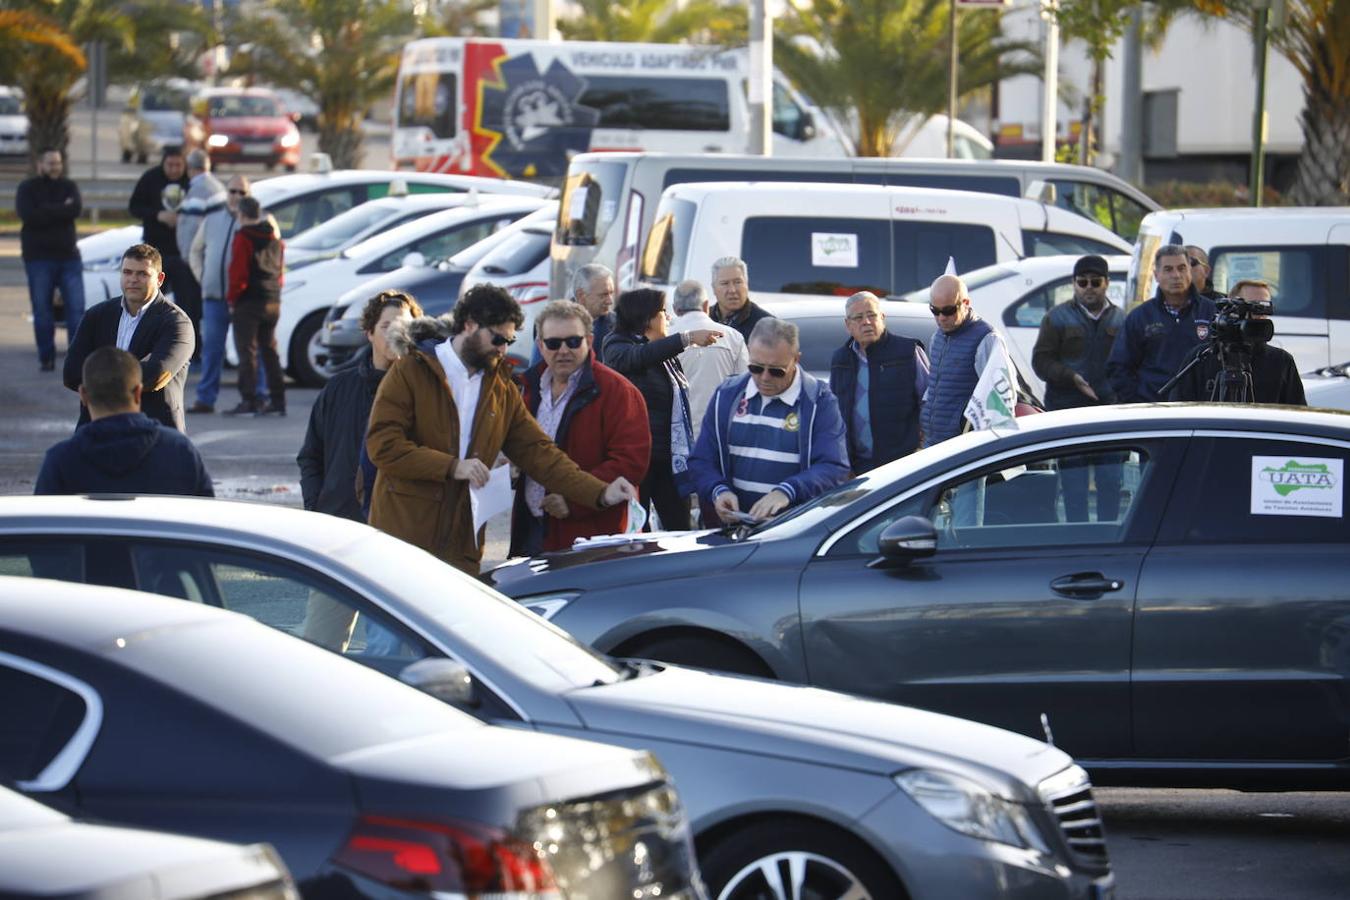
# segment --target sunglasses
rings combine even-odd
[[[937,307],[930,304],[929,307],[931,313],[935,316],[954,316],[957,312],[961,304],[957,303],[942,307]]]
[[[579,349],[585,341],[585,337],[576,335],[565,337],[552,337],[542,339],[542,342],[547,349],[551,351],[558,351],[564,343],[570,349]]]
[[[767,371],[769,375],[775,378],[782,378],[786,377],[788,373],[785,368],[770,366],[766,366],[752,363],[747,366],[748,371],[754,375],[762,375]]]
[[[1099,276],[1091,277],[1079,277],[1074,279],[1074,283],[1079,287],[1083,288],[1090,287],[1095,288],[1100,287],[1105,283],[1106,279]]]
[[[514,337],[508,338],[489,329],[487,329],[491,335],[491,341],[492,345],[497,347],[513,345],[517,339]]]
[[[247,196],[247,191],[234,189],[231,189],[227,191],[229,195]]]
[[[1194,257],[1190,257],[1188,261],[1190,265],[1195,266],[1203,266],[1208,265],[1203,260]]]

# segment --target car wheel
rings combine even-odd
[[[289,367],[297,382],[306,387],[321,387],[328,381],[329,374],[326,367],[327,351],[321,340],[322,326],[328,310],[320,309],[306,316],[297,326],[292,336],[289,351]]]
[[[689,635],[680,635],[655,638],[615,651],[615,655],[657,660],[683,666],[768,678],[773,678],[774,674],[759,658],[749,651],[712,640]]]
[[[123,149],[121,152],[121,161],[123,164],[130,163],[132,159],[132,155],[131,151]]]
[[[796,900],[800,898],[847,898],[851,900],[898,900],[907,896],[900,883],[879,858],[850,838],[807,823],[791,822],[770,827],[758,826],[738,831],[708,848],[699,861],[711,897],[715,900]]]

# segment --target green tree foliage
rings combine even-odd
[[[775,63],[808,94],[851,126],[859,156],[887,156],[901,129],[914,117],[945,112],[948,98],[949,0],[797,0],[776,26]],[[1012,75],[1040,72],[1039,49],[1030,44],[1002,37],[1000,16],[994,10],[959,10],[957,20],[960,57],[958,88],[964,96]]]
[[[500,0],[459,0],[442,4],[437,15],[425,17],[421,23],[421,33],[427,37],[485,36],[491,31],[479,23],[481,14],[498,9],[500,5]]]
[[[395,83],[401,46],[414,32],[416,22],[403,0],[269,0],[259,13],[241,18],[231,31],[240,46],[231,63],[230,72],[252,74],[281,87],[291,88],[311,98],[318,106],[319,149],[329,154],[337,168],[355,167],[361,165],[365,113],[374,102],[388,94]]]
[[[744,45],[748,39],[746,4],[719,0],[689,0],[680,8],[666,0],[578,0],[579,13],[571,18],[559,19],[557,25],[563,39],[571,40],[669,43],[678,42],[708,43],[735,46]]]

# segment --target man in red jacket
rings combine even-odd
[[[233,237],[225,297],[232,314],[235,344],[238,357],[238,385],[242,399],[235,408],[226,411],[226,415],[286,415],[284,376],[280,365],[275,333],[279,316],[284,264],[284,243],[266,218],[256,198],[245,196],[238,202],[239,228]],[[265,405],[258,399],[256,379],[257,356],[260,350],[266,373],[271,400]]]
[[[525,404],[547,434],[583,470],[607,483],[620,476],[637,485],[646,474],[652,442],[645,401],[631,381],[597,361],[591,345],[592,317],[580,304],[561,300],[548,303],[536,319],[537,345],[542,359],[523,375]],[[625,532],[628,524],[628,504],[622,504],[597,511],[570,508],[563,496],[549,493],[542,486],[525,476],[517,492],[512,523],[511,556],[568,549],[576,538]]]

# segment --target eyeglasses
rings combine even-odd
[[[565,337],[553,337],[541,339],[544,345],[549,351],[558,351],[565,342],[569,349],[579,349],[585,341],[585,336],[573,335]]]
[[[1101,287],[1106,282],[1105,278],[1098,276],[1080,277],[1074,279],[1074,283],[1079,287],[1084,288],[1090,287],[1095,288]]]
[[[247,191],[243,190],[233,189],[228,189],[228,195],[247,196]]]
[[[1190,265],[1195,266],[1204,266],[1208,264],[1198,258],[1194,257],[1190,257],[1188,260]]]
[[[855,314],[846,317],[847,321],[853,322],[870,321],[876,321],[880,319],[880,314],[876,312],[869,312],[865,313]]]
[[[511,345],[515,343],[516,337],[509,338],[496,332],[487,329],[491,335],[491,344],[498,347]],[[485,328],[487,326],[479,326]]]
[[[775,378],[782,378],[786,377],[788,373],[785,368],[750,363],[747,367],[748,371],[754,375],[762,375],[767,371],[769,375]]]
[[[930,312],[935,316],[952,316],[956,314],[961,305],[960,302],[943,307],[937,307],[931,304],[929,306]]]

